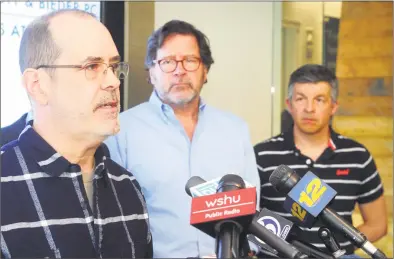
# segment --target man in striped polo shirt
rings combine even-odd
[[[120,61],[120,56],[109,32],[95,17],[88,13],[76,10],[62,10],[38,18],[29,25],[24,32],[20,47],[20,67],[23,74],[23,84],[32,103],[33,121],[27,125],[17,139],[1,147],[1,257],[6,258],[14,257],[19,258],[141,258],[152,257],[153,252],[146,205],[140,186],[132,174],[110,159],[108,150],[102,142],[109,136],[119,131],[119,94],[120,78],[128,75],[128,65]]]
[[[377,240],[386,234],[387,228],[387,218],[381,180],[374,161],[367,149],[361,144],[337,133],[330,127],[330,120],[338,108],[337,98],[338,94],[338,83],[336,77],[328,68],[318,65],[304,65],[292,73],[289,80],[287,106],[294,122],[292,127],[288,130],[255,146],[255,151],[261,182],[261,200],[260,205],[292,220],[291,214],[282,209],[285,196],[276,191],[269,182],[269,178],[274,169],[282,163],[295,170],[300,177],[304,176],[307,171],[311,171],[339,192],[330,206],[348,221],[352,222],[351,216],[357,202],[358,203],[364,222],[358,229],[372,242]],[[322,224],[319,220],[311,229],[303,228],[301,239],[326,251],[325,246],[316,233]],[[355,249],[352,244],[341,235],[335,235],[341,246],[348,254],[352,254]]]

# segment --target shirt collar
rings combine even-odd
[[[290,129],[282,133],[284,139],[284,143],[286,147],[292,149],[296,149],[296,148],[294,140],[293,127],[290,128]],[[333,130],[331,126],[329,127],[330,133],[330,138],[327,145],[333,151],[337,148],[336,144],[338,139],[338,133],[337,133]]]
[[[28,124],[32,125],[33,117],[33,113],[31,109],[27,114],[26,119],[26,125]]]
[[[37,162],[44,172],[51,176],[57,177],[66,172],[77,172],[81,170],[76,170],[76,165],[69,162],[66,158],[62,156],[51,146],[34,130],[29,123],[22,132],[19,137],[19,142],[21,147],[25,152],[25,156],[30,158]],[[101,177],[106,168],[106,161],[109,157],[109,151],[105,144],[101,144],[96,151],[95,156],[95,174]]]

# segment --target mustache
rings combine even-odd
[[[107,96],[101,97],[97,104],[95,106],[94,110],[96,110],[102,107],[107,106],[116,107],[120,108],[120,104],[117,96],[115,95],[117,94],[112,94],[111,96]]]
[[[191,82],[187,81],[176,81],[178,82],[174,82],[170,84],[170,89],[168,90],[170,90],[174,87],[180,84],[186,85],[191,88],[193,88],[193,86]]]

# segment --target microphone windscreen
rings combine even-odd
[[[240,176],[236,174],[226,174],[220,179],[218,184],[217,191],[218,193],[221,192],[231,191],[234,190],[246,188],[245,183],[241,176]]]
[[[285,165],[279,165],[272,173],[269,178],[269,182],[275,187],[278,187],[287,180],[292,173],[292,169]]]
[[[198,176],[192,176],[187,182],[185,186],[185,189],[186,193],[190,196],[192,196],[190,191],[190,187],[191,188],[195,186],[206,182],[205,180]]]

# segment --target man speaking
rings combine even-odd
[[[140,258],[152,256],[152,243],[145,203],[139,184],[131,174],[110,159],[107,150],[102,143],[105,138],[119,131],[118,115],[119,111],[119,79],[128,75],[128,65],[121,61],[116,47],[108,30],[89,13],[75,10],[62,10],[38,18],[27,27],[22,37],[20,49],[20,67],[23,74],[23,84],[32,103],[33,113],[33,123],[27,125],[17,139],[2,147],[1,154],[1,257],[68,258],[121,258]]]

